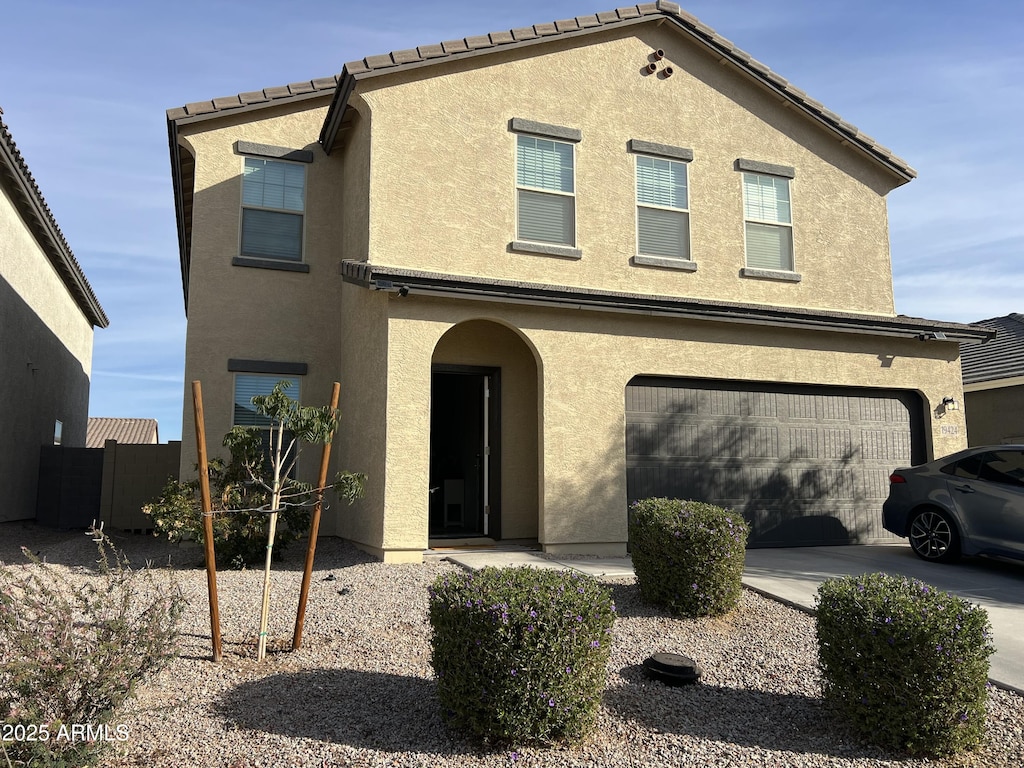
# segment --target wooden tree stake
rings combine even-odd
[[[201,505],[204,527],[205,552],[213,650],[213,662],[220,662],[222,658],[222,651],[216,578],[215,550],[214,552],[212,513],[205,428],[200,381],[194,380],[192,384],[201,497]]]
[[[319,490],[316,504],[313,509],[303,576],[295,625],[293,635],[292,650],[298,650],[301,643],[306,608],[316,548],[323,501],[324,489],[327,479],[328,468],[332,444],[333,440],[324,444],[322,448],[322,455],[317,487]],[[334,381],[330,405],[333,411],[337,410],[340,394],[340,383]]]

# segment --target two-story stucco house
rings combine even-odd
[[[94,327],[107,328],[107,317],[61,231],[7,126],[0,116],[0,405],[0,486],[3,490],[0,521],[35,518],[41,447],[57,444],[84,448],[86,439]]]
[[[942,408],[944,398],[962,399],[958,343],[985,340],[985,330],[895,315],[885,195],[916,176],[907,163],[671,3],[661,2],[375,56],[346,64],[340,76],[195,103],[167,112],[187,317],[186,382],[201,379],[210,441],[235,424],[255,423],[248,398],[288,377],[308,404],[327,403],[332,380],[341,381],[343,420],[335,451],[337,466],[369,474],[367,494],[355,507],[333,507],[322,529],[348,538],[387,561],[418,561],[429,542],[462,538],[533,539],[555,553],[624,553],[629,500],[654,495],[700,498],[745,510],[757,545],[867,541],[883,538],[879,512],[891,468],[965,446],[962,412]],[[185,435],[193,428],[191,396],[186,386]],[[182,470],[191,472],[196,452],[185,443]]]

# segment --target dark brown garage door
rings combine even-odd
[[[630,501],[655,496],[702,500],[741,511],[752,527],[750,546],[785,546],[883,542],[895,540],[881,528],[881,506],[888,492],[888,476],[894,468],[924,461],[920,401],[914,393],[820,387],[791,387],[687,379],[635,378],[626,388],[627,493]]]

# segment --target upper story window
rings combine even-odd
[[[517,174],[518,208],[517,239],[526,241],[573,247],[575,243],[575,182],[574,149],[572,144],[534,136],[518,135],[517,140]]]
[[[254,157],[245,157],[242,186],[241,256],[302,262],[303,250],[303,229],[305,205],[305,168],[304,164]]]
[[[637,227],[638,255],[686,260],[690,259],[687,163],[638,154],[636,159]]]
[[[739,160],[737,165],[742,169],[746,247],[746,266],[751,269],[790,272],[794,271],[794,263],[790,179],[794,177],[793,169],[754,161]]]

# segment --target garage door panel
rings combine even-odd
[[[880,526],[880,509],[888,490],[887,476],[895,466],[921,461],[920,401],[910,393],[687,380],[647,379],[627,386],[627,490],[630,500],[654,496],[700,499],[741,510],[752,525],[751,545],[821,544],[893,540]]]

